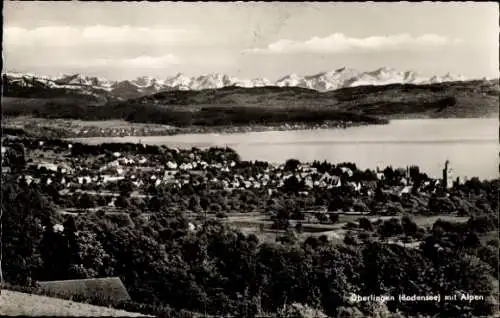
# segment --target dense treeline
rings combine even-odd
[[[301,303],[320,310],[331,317],[342,313],[344,317],[373,316],[399,311],[406,316],[416,314],[460,317],[466,314],[491,315],[494,305],[489,297],[484,301],[427,303],[390,301],[384,305],[377,306],[372,303],[352,303],[349,299],[351,293],[362,295],[414,295],[465,293],[488,296],[496,292],[493,282],[498,266],[498,239],[482,242],[479,238],[482,233],[498,228],[497,223],[489,219],[473,218],[467,227],[439,220],[429,232],[425,232],[422,248],[414,249],[368,240],[362,243],[355,240],[340,245],[334,244],[324,237],[310,238],[302,242],[291,239],[276,243],[263,243],[254,235],[245,235],[216,221],[206,221],[193,229],[181,212],[175,217],[159,212],[145,218],[139,214],[131,215],[132,224],[120,225],[96,214],[81,215],[75,219],[64,219],[56,213],[54,204],[39,186],[29,187],[7,179],[2,184],[2,212],[3,272],[5,280],[11,284],[28,285],[37,280],[119,276],[127,287],[134,302],[194,311],[216,315],[229,314],[250,317],[260,312],[276,313],[293,303]],[[415,233],[419,231],[407,221],[400,225],[388,220],[386,225],[377,226],[387,233]],[[56,231],[53,225],[59,223],[64,225],[64,231]]]
[[[204,107],[197,111],[177,111],[164,107],[157,106],[156,108],[150,108],[143,109],[135,107],[136,111],[127,115],[127,120],[134,122],[143,122],[169,124],[175,123],[180,126],[187,126],[191,125],[208,126],[245,125],[271,125],[289,123],[322,123],[326,121],[355,122],[361,122],[374,124],[379,123],[386,123],[382,120],[379,120],[374,117],[354,113],[342,112],[330,109],[320,109],[298,108],[289,109],[277,108],[260,108],[235,106],[215,107]]]
[[[203,107],[198,110],[188,106],[184,107],[175,107],[138,104],[131,102],[126,102],[119,104],[100,106],[93,106],[80,103],[64,103],[52,101],[30,107],[17,106],[13,107],[7,107],[3,110],[5,115],[10,116],[32,115],[43,118],[57,118],[87,120],[91,121],[102,120],[122,119],[130,122],[162,124],[182,127],[191,126],[216,126],[239,125],[267,125],[301,123],[322,123],[326,121],[353,122],[376,124],[386,122],[375,117],[354,112],[345,112],[327,108],[321,109],[311,109],[306,107],[289,109],[268,107],[247,107],[243,106]]]

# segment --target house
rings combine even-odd
[[[193,164],[191,163],[182,163],[179,168],[182,170],[192,170],[193,168]]]
[[[41,162],[37,165],[37,169],[45,168],[45,169],[56,172],[58,171],[58,166],[55,164],[47,162]]]
[[[76,178],[78,179],[78,183],[80,184],[84,184],[84,183],[86,184],[91,183],[92,180],[90,176],[85,176],[81,177]]]
[[[412,186],[406,186],[400,191],[399,192],[399,196],[411,194],[412,188]]]
[[[120,157],[119,162],[125,165],[128,165],[133,164],[136,162],[132,159],[125,158],[121,158]]]
[[[360,192],[362,187],[360,182],[349,182],[349,184],[354,190],[355,191],[359,192],[359,190]]]
[[[342,185],[341,178],[338,176],[332,176],[331,181],[332,188],[333,187],[341,187]]]
[[[105,183],[112,182],[116,182],[120,180],[122,180],[125,178],[122,176],[115,176],[103,175],[103,182]]]
[[[311,189],[314,187],[314,182],[313,184],[312,178],[313,177],[309,176],[305,178],[305,186]]]
[[[353,171],[349,168],[345,167],[341,167],[341,169],[342,173],[346,173],[349,177],[352,177],[353,175]]]
[[[61,224],[55,224],[53,227],[54,232],[63,232],[64,230],[64,226]]]
[[[114,160],[116,161],[113,161],[107,164],[109,165],[106,166],[111,167],[118,167],[120,166],[120,162],[118,160]]]
[[[110,277],[108,278],[96,278],[72,280],[50,281],[40,281],[36,283],[42,291],[58,296],[65,297],[69,296],[76,297],[80,297],[88,299],[96,298],[107,301],[112,304],[116,304],[131,300],[130,297],[120,278],[116,277]]]

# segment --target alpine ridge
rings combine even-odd
[[[400,71],[387,67],[383,67],[373,71],[363,72],[353,69],[344,67],[338,69],[305,76],[290,74],[274,81],[265,78],[241,79],[223,73],[212,73],[190,77],[181,73],[162,79],[146,76],[142,76],[135,79],[118,81],[111,81],[103,78],[78,74],[64,75],[53,77],[40,76],[26,73],[8,72],[4,74],[4,79],[10,84],[26,88],[34,86],[48,88],[61,88],[89,95],[93,95],[106,92],[119,98],[130,98],[157,93],[162,91],[179,90],[193,90],[216,89],[235,86],[248,88],[269,86],[286,87],[297,87],[310,89],[322,92],[336,90],[342,88],[362,86],[375,86],[393,84],[428,84],[445,82],[466,81],[465,77],[461,75],[446,74],[442,76],[435,75],[427,77],[413,71]]]

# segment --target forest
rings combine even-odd
[[[498,231],[498,217],[494,211],[494,198],[483,203],[489,212],[476,215],[465,224],[438,221],[429,229],[421,228],[413,222],[411,215],[401,220],[393,219],[376,224],[366,220],[358,222],[362,232],[357,236],[347,236],[343,244],[334,244],[325,237],[311,237],[302,242],[294,238],[291,230],[276,242],[262,242],[254,235],[246,235],[217,220],[205,220],[194,232],[189,226],[189,221],[180,209],[173,215],[160,208],[146,219],[141,213],[130,213],[131,223],[122,223],[90,213],[68,218],[56,213],[55,194],[40,186],[29,186],[5,177],[2,183],[2,261],[4,279],[14,289],[37,292],[36,280],[48,280],[120,276],[134,301],[115,305],[120,308],[168,317],[188,317],[195,312],[218,316],[226,314],[247,317],[263,314],[279,317],[293,317],[298,304],[329,316],[356,317],[429,317],[434,315],[453,317],[491,315],[496,305],[490,296],[498,292],[498,238],[485,236],[492,231]],[[403,293],[409,295],[470,293],[485,296],[485,301],[465,302],[438,302],[418,303],[391,301],[382,304],[368,303],[352,303],[348,298],[352,295],[398,295]],[[378,235],[388,237],[399,234],[421,237],[422,243],[418,249],[411,249],[373,239]],[[498,193],[490,182],[478,182],[466,184],[461,190],[477,194]],[[53,224],[64,224],[64,232],[54,232]],[[172,194],[159,202],[167,207],[171,202]],[[84,299],[91,303],[106,303],[105,299]]]

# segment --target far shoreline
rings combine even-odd
[[[383,126],[403,121],[448,120],[467,120],[476,119],[493,120],[499,117],[499,113],[488,116],[480,117],[464,117],[430,118],[426,116],[415,116],[380,118],[381,122],[376,123],[364,122],[348,122],[326,121],[320,124],[300,123],[287,123],[272,125],[213,126],[201,126],[181,127],[158,124],[128,122],[123,120],[86,121],[60,118],[49,119],[24,116],[13,118],[4,118],[2,123],[3,129],[7,134],[9,130],[23,130],[34,137],[41,137],[58,138],[83,142],[93,138],[134,138],[165,137],[183,135],[226,135],[266,132],[305,131],[342,130],[359,127]]]
[[[227,135],[244,133],[276,131],[289,131],[335,129],[345,129],[353,127],[380,125],[387,125],[391,121],[383,119],[378,122],[352,122],[326,121],[322,123],[286,123],[271,125],[254,125],[224,126],[198,126],[182,127],[166,125],[145,123],[137,123],[120,120],[88,121],[64,119],[60,118],[51,119],[28,117],[13,118],[4,119],[3,127],[6,131],[19,129],[35,136],[66,139],[73,140],[85,140],[91,138],[139,138],[184,135],[215,134]]]

